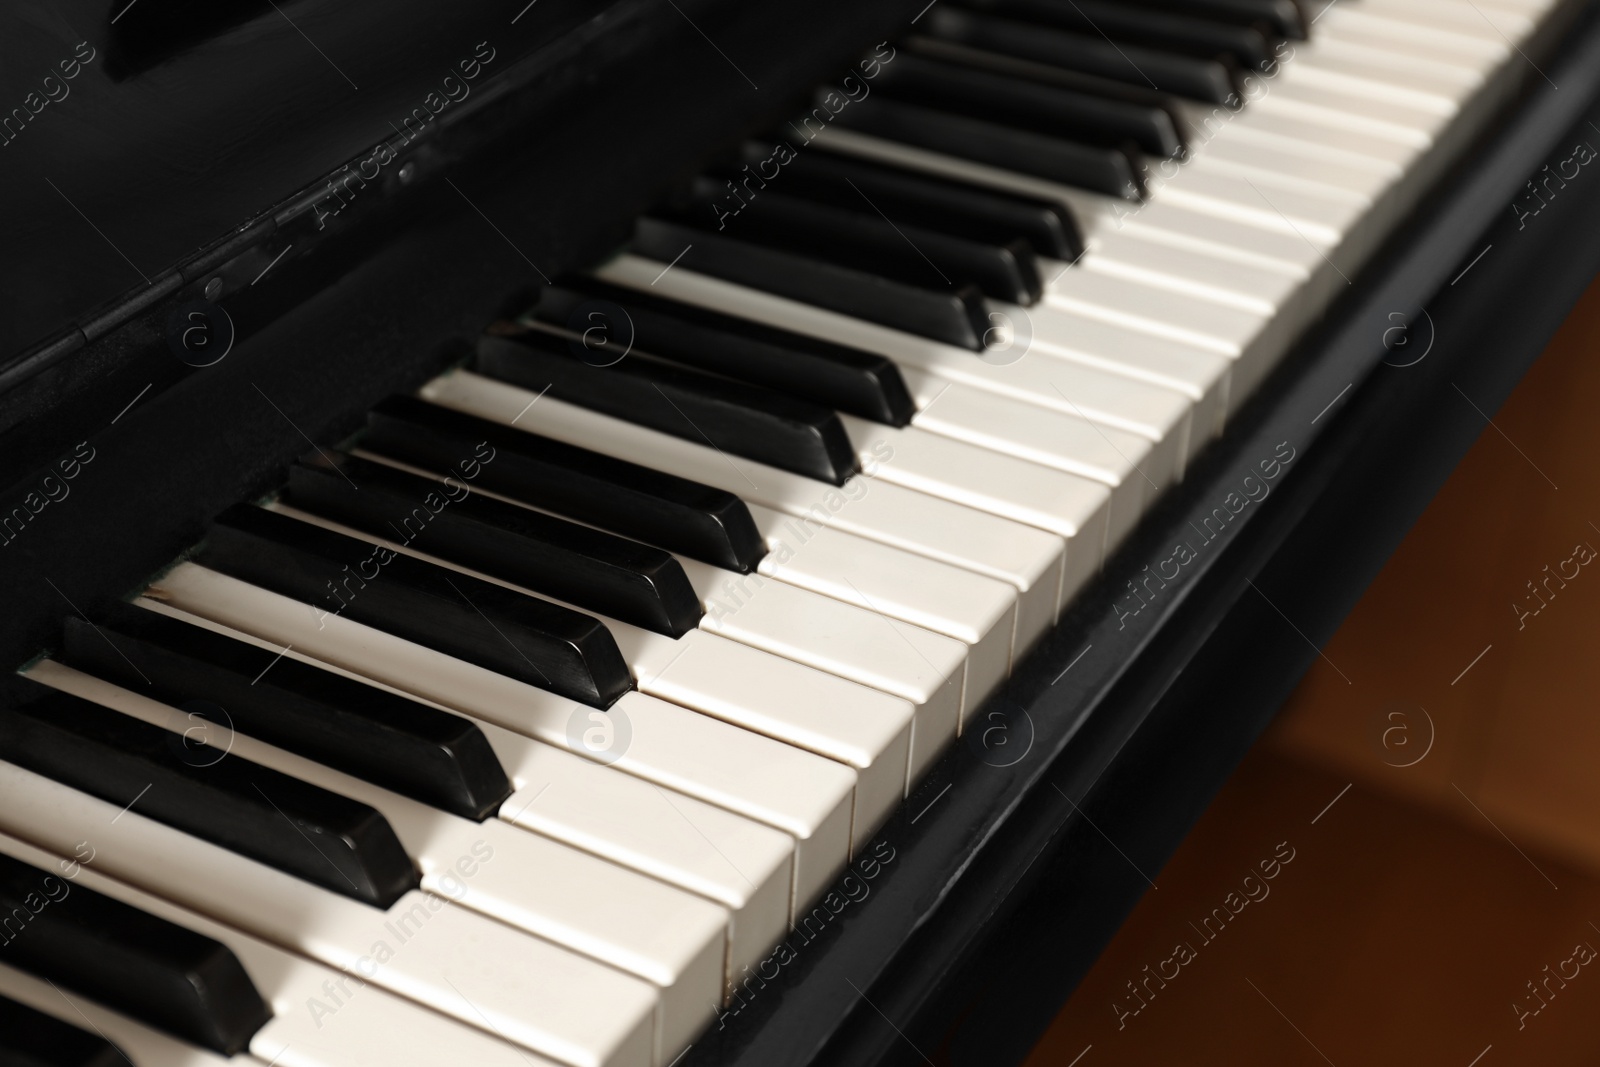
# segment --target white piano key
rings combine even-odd
[[[1336,246],[1361,214],[1367,202],[1361,198],[1285,188],[1283,183],[1214,172],[1202,167],[1203,156],[1192,166],[1185,167],[1178,177],[1162,186],[1158,195],[1162,201],[1244,225],[1299,237],[1323,249]]]
[[[1270,109],[1252,106],[1243,113],[1238,121],[1228,127],[1228,141],[1235,143],[1270,143],[1310,158],[1348,165],[1360,165],[1365,161],[1386,168],[1397,181],[1423,152],[1423,147],[1388,139],[1376,138],[1320,120],[1318,113],[1309,116],[1274,112]]]
[[[1236,174],[1251,175],[1261,173],[1290,176],[1306,181],[1342,188],[1371,200],[1381,196],[1401,176],[1401,169],[1370,157],[1327,158],[1308,155],[1298,149],[1305,143],[1271,136],[1257,138],[1228,136],[1218,138],[1208,146],[1204,159],[1209,166],[1231,168]]]
[[[655,1058],[687,1046],[710,1020],[726,979],[728,914],[718,906],[634,872],[495,820],[479,824],[399,795],[258,740],[219,727],[206,740],[221,750],[370,805],[383,814],[420,870],[422,889],[643,979],[658,988]],[[171,707],[47,659],[26,672],[36,680],[164,728],[173,721]],[[496,862],[478,863],[479,849],[489,850]]]
[[[1214,179],[1218,189],[1225,180],[1233,185],[1230,192],[1258,207],[1266,198],[1292,222],[1297,230],[1299,225],[1290,209],[1279,206],[1283,193],[1302,195],[1314,202],[1327,218],[1342,220],[1345,232],[1370,210],[1375,197],[1381,194],[1386,184],[1364,173],[1346,174],[1342,183],[1334,173],[1317,173],[1300,166],[1287,171],[1273,167],[1258,157],[1254,159],[1224,158],[1221,153],[1209,152],[1189,163],[1186,173],[1205,175]],[[1252,198],[1245,198],[1238,182],[1246,183],[1256,195]]]
[[[1403,56],[1396,56],[1393,66],[1386,67],[1378,63],[1354,61],[1337,56],[1317,54],[1308,48],[1301,53],[1293,64],[1286,65],[1283,76],[1286,83],[1299,83],[1377,99],[1391,99],[1413,109],[1432,112],[1449,119],[1459,112],[1461,102],[1481,85],[1481,75],[1469,69],[1432,63],[1433,71],[1411,69]],[[1439,69],[1450,72],[1444,75],[1437,73]]]
[[[1513,44],[1531,35],[1536,23],[1526,15],[1489,3],[1469,3],[1452,0],[1362,0],[1357,10],[1375,16],[1492,41],[1498,40]]]
[[[103,1007],[84,996],[8,966],[0,955],[0,995],[33,1008],[81,1030],[97,1034],[119,1048],[131,1064],[141,1067],[259,1067],[265,1062],[246,1054],[230,1058],[190,1044]],[[55,858],[41,856],[35,865],[54,870],[57,862]],[[10,852],[4,837],[0,837],[0,853]]]
[[[676,640],[636,628],[621,632],[623,624],[607,621],[643,692],[846,764],[856,770],[857,780],[852,840],[866,842],[905,795],[915,708],[907,701],[702,630],[691,631]]]
[[[73,882],[225,944],[236,956],[274,1015],[251,1039],[249,1055],[219,1062],[287,1067],[435,1067],[442,1063],[462,1062],[487,1067],[559,1067],[554,1061],[510,1044],[500,1037],[455,1021],[431,1005],[424,1006],[399,998],[356,975],[331,969],[134,886],[133,882],[109,877],[98,862],[103,836],[116,832],[108,826],[97,827],[92,838],[74,839],[42,824],[26,834],[0,834],[0,851],[39,867],[75,871]],[[132,1023],[75,995],[71,1001],[119,1043]],[[123,1046],[139,1067],[209,1067],[219,1060],[137,1055],[143,1044],[130,1041]],[[41,778],[43,786],[81,795]],[[89,856],[82,864],[70,858]]]
[[[967,646],[956,639],[893,620],[887,616],[758,574],[743,575],[685,558],[680,562],[706,609],[701,629],[866,685],[906,700],[916,708],[907,761],[906,792],[955,736],[962,716]]]
[[[1282,271],[1234,263],[1220,264],[1215,256],[1146,239],[1137,229],[1103,235],[1077,268],[1108,274],[1144,285],[1160,287],[1257,315],[1274,315],[1302,285],[1305,279]],[[1046,274],[1053,279],[1060,277],[1062,272],[1046,268]]]
[[[0,763],[0,829],[64,855],[85,839],[95,848],[94,868],[332,968],[368,977],[372,984],[572,1067],[646,1067],[653,1063],[656,990],[648,984],[424,892],[411,891],[385,912],[320,888],[142,816],[136,809],[126,811],[11,764]]]
[[[1054,620],[1058,605],[1065,545],[1057,536],[861,475],[838,488],[744,459],[735,459],[709,447],[633,425],[546,397],[540,404],[538,420],[518,425],[531,431],[722,488],[769,507],[962,566],[1009,582],[1021,590],[1019,629],[1028,643]],[[431,401],[508,424],[516,420],[534,394],[466,372],[457,372],[432,381],[422,392]]]
[[[1310,41],[1297,43],[1293,61],[1285,66],[1285,71],[1304,65],[1380,82],[1398,79],[1414,88],[1425,88],[1459,102],[1486,85],[1482,71],[1465,65],[1421,57],[1400,47],[1381,48],[1344,39],[1337,34],[1319,34]]]
[[[596,751],[575,740],[589,726],[594,709],[336,615],[320,615],[305,604],[186,562],[163,575],[146,594],[162,603],[296,650],[355,675],[590,758],[611,760],[615,768],[773,826],[796,838],[794,897],[803,902],[814,899],[844,867],[851,851],[850,831],[856,776],[852,768],[640,693],[627,693],[608,710],[627,723],[626,737],[618,735],[616,750]]]
[[[1356,9],[1362,5],[1337,5],[1318,21],[1318,29],[1326,36],[1379,48],[1400,48],[1431,60],[1457,63],[1481,70],[1493,69],[1508,58],[1511,50],[1502,38],[1493,39],[1366,13]]]
[[[1068,543],[1062,597],[1071,597],[1103,562],[1111,509],[1111,490],[1100,482],[978,447],[914,427],[895,428],[847,415],[840,415],[865,467],[872,476],[1056,533]]]
[[[1154,441],[1149,464],[1142,469],[1161,487],[1180,478],[1187,460],[1219,430],[1228,407],[1234,360],[1221,354],[1189,346],[1073,312],[1046,301],[1031,310],[1032,343],[1028,356],[1038,355],[1099,370],[1152,385],[1185,400],[1192,432]],[[1075,376],[1057,377],[1055,366],[1034,367],[1066,401],[1067,411],[1082,415],[1080,401],[1089,412],[1100,399],[1095,390],[1085,390],[1097,382]],[[1136,425],[1124,424],[1120,428],[1152,440],[1150,432],[1140,433]]]
[[[902,367],[913,367],[948,380],[997,392],[1133,432],[1187,455],[1192,406],[1184,396],[1124,375],[1104,372],[1087,364],[1029,359],[1026,354],[1008,364],[1003,353],[993,363],[983,355],[675,268],[659,279],[655,288],[670,297],[886,355]],[[605,264],[596,274],[608,281],[644,288],[660,271],[660,265],[626,254]],[[1011,322],[1025,321],[1036,340],[1052,327],[1046,319],[1032,323],[1032,310],[991,301],[996,313]]]
[[[962,720],[957,729],[964,726],[966,709],[976,707],[1009,675],[1016,625],[1018,591],[1009,584],[948,564],[751,503],[748,507],[768,551],[756,568],[758,573],[961,641],[969,647]]]
[[[1253,104],[1252,108],[1267,114],[1279,114],[1341,129],[1364,137],[1391,141],[1423,152],[1433,146],[1434,123],[1414,124],[1410,113],[1394,116],[1388,109],[1356,97],[1337,95],[1327,91],[1305,92],[1290,84],[1282,84]]]
[[[782,937],[791,919],[794,839],[767,825],[551,746],[484,723],[483,727],[518,788],[499,812],[502,819],[694,892],[730,910],[729,980],[745,966],[754,967]]]
[[[1149,440],[1112,427],[1103,427],[1078,416],[1048,410],[985,391],[941,380],[909,367],[901,373],[920,409],[911,422],[917,428],[1098,482],[1110,489],[1111,499],[1106,541],[1108,552],[1121,542],[1162,487],[1143,472],[1154,446]]]
[[[1247,393],[1288,345],[1295,323],[1278,316],[1253,315],[1180,294],[1089,271],[1071,272],[1050,288],[1048,302],[1082,316],[1214,352],[1235,362],[1232,388],[1242,388]]]

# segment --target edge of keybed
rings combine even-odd
[[[1600,115],[1600,10],[1589,8],[1552,54],[1535,57],[1561,90],[1532,74],[1520,94],[1370,264],[1112,560],[881,832],[828,904],[829,917],[798,931],[747,986],[749,993],[683,1057],[677,1067],[785,1067],[923,1063],[939,1049],[952,1063],[994,1065],[1021,1061],[1192,825],[1486,424],[1451,387],[1458,382],[1486,412],[1502,403],[1600,267],[1600,251],[1564,238],[1600,226],[1600,186],[1567,190],[1520,234],[1509,206],[1527,178]],[[1186,537],[1286,440],[1296,453],[1266,499],[1244,508],[1137,618],[1129,589]],[[1414,321],[1419,308],[1430,315],[1432,348],[1416,366],[1380,367],[1392,312]],[[1496,252],[1458,276],[1475,253],[1490,243]]]

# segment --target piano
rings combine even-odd
[[[0,689],[0,1063],[36,1065],[743,1067],[1017,1063],[1600,266],[1600,9],[1586,0],[970,0],[734,4],[721,0],[350,5],[22,2],[7,10],[0,143],[6,309],[0,342],[0,568],[9,598]]]

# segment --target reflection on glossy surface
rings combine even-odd
[[[609,5],[591,0],[544,0],[524,10],[487,0],[459,0],[445,7],[419,0],[338,4],[317,0],[202,2],[198,0],[13,0],[0,13],[0,222],[5,242],[0,288],[0,362],[85,317],[88,310],[150,281],[178,261],[400,131],[414,131],[475,98],[529,54]]]

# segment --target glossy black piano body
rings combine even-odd
[[[685,1066],[916,1063],[938,1050],[956,1064],[999,1064],[1021,1057],[1460,456],[1485,426],[1452,386],[1493,411],[1600,265],[1600,191],[1578,182],[1532,220],[1513,209],[1526,180],[1600,122],[1600,15],[1590,4],[1537,62],[1559,92],[1535,79],[1448,177],[1131,539],[858,860],[851,875],[681,1061]],[[187,248],[245,227],[121,298],[81,277],[83,298],[52,334],[18,338],[0,375],[0,437],[6,455],[0,516],[27,509],[0,547],[10,617],[0,651],[15,666],[53,643],[63,614],[94,611],[138,586],[196,539],[212,514],[274,486],[308,440],[337,441],[384,395],[422,383],[539,276],[588,265],[622,243],[632,216],[727,145],[781,113],[821,75],[917,17],[919,5],[675,5],[625,0],[596,15],[555,8],[542,32],[507,50],[507,73],[458,122],[439,125],[329,219],[329,175],[269,187],[254,209],[303,187],[270,217],[221,216]],[[183,364],[166,341],[174,307],[203,298],[225,307],[238,333],[226,360],[201,371]],[[1179,576],[1148,597],[1129,592],[1236,489],[1271,462],[1279,472],[1268,495],[1197,545]],[[1407,367],[1384,365],[1383,339],[1396,313],[1415,323],[1422,307],[1431,326],[1427,358]],[[187,54],[182,42],[155,45],[134,43],[102,58],[133,80]],[[241,178],[222,165],[171,194],[197,196]],[[374,138],[368,123],[329,133],[351,160]],[[354,22],[331,39],[358,40]]]

